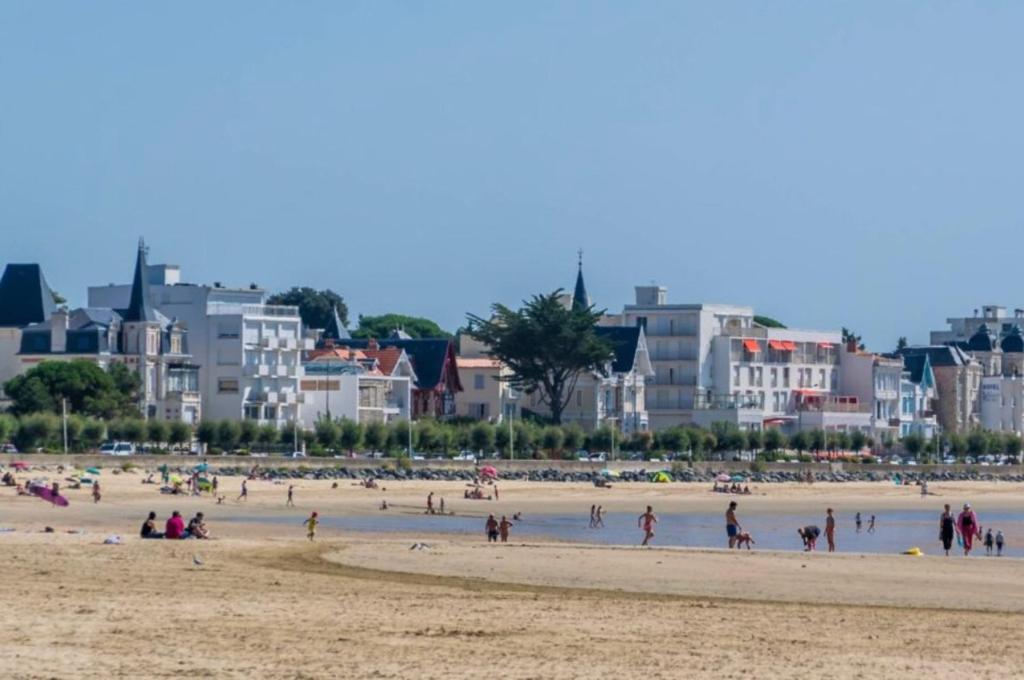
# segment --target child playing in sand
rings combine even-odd
[[[640,547],[648,546],[650,541],[654,536],[654,526],[658,521],[652,510],[652,506],[647,506],[645,511],[642,515],[638,517],[638,527],[644,531],[644,538]]]
[[[311,515],[305,522],[307,529],[307,536],[308,540],[313,541],[315,537],[316,530],[319,523],[318,514],[316,511],[312,511]]]

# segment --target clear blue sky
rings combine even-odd
[[[450,329],[496,300],[514,303],[532,293],[573,285],[576,248],[583,246],[588,285],[595,303],[616,310],[632,299],[632,286],[654,280],[668,287],[671,301],[747,303],[796,327],[855,327],[875,349],[891,348],[899,334],[924,342],[927,330],[985,303],[1024,306],[1018,282],[1021,238],[1023,3],[773,2],[259,3],[3,3],[0,21],[0,261],[41,261],[51,285],[81,305],[87,285],[129,280],[136,238],[146,236],[154,261],[182,263],[188,280],[281,288],[301,283],[340,291],[355,313],[403,312],[431,317]]]

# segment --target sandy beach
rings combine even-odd
[[[10,603],[0,615],[0,675],[17,678],[112,677],[428,678],[763,677],[771,678],[981,677],[1015,677],[1024,657],[1014,641],[1024,620],[1024,562],[1016,559],[957,558],[664,548],[646,549],[561,543],[516,535],[508,545],[487,545],[481,536],[349,533],[324,526],[313,544],[306,541],[300,520],[314,508],[324,515],[373,514],[384,497],[396,512],[421,513],[426,492],[444,495],[457,514],[584,512],[597,501],[613,512],[632,512],[649,503],[662,512],[720,511],[724,498],[698,485],[616,485],[611,491],[571,484],[500,483],[501,501],[464,501],[459,483],[421,482],[389,483],[386,491],[308,480],[295,481],[296,508],[284,507],[287,485],[253,480],[247,502],[235,502],[241,478],[220,478],[225,501],[162,495],[139,474],[103,472],[103,501],[93,505],[87,489],[67,491],[71,506],[61,509],[4,488],[0,500],[0,541],[0,558]],[[840,508],[917,509],[968,499],[982,511],[1024,509],[1021,485],[998,483],[934,484],[935,498],[921,499],[914,489],[867,484],[765,485],[741,501],[749,513],[820,513],[824,503]],[[215,541],[142,541],[137,527],[151,509],[164,520],[171,510],[206,512]],[[123,545],[102,545],[111,533],[123,537]],[[22,478],[58,474],[39,470]]]

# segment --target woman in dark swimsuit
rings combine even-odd
[[[945,504],[943,513],[940,518],[940,540],[946,555],[948,556],[955,537],[955,519],[951,511],[950,504]]]

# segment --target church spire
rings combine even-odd
[[[322,335],[322,339],[330,339],[336,341],[351,338],[349,333],[341,321],[336,305],[332,310],[332,314]]]
[[[572,302],[572,308],[574,311],[581,310],[586,310],[590,308],[591,304],[590,299],[585,286],[582,270],[582,263],[583,249],[578,250],[578,272]]]
[[[146,249],[143,239],[140,238],[138,252],[128,308],[125,312],[124,320],[131,322],[154,322],[159,320],[151,303],[149,294],[147,265],[146,260]]]

